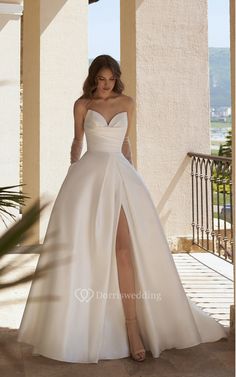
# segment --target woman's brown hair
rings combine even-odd
[[[116,81],[114,86],[113,91],[119,94],[121,94],[125,88],[123,83],[120,78],[121,74],[121,72],[119,64],[116,60],[109,55],[98,55],[92,62],[89,67],[89,72],[87,77],[84,82],[83,87],[83,95],[79,99],[86,98],[92,99],[93,97],[93,93],[96,89],[97,85],[97,81],[96,77],[98,73],[101,69],[107,68],[111,70]]]

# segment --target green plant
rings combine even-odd
[[[227,134],[225,143],[221,144],[220,145],[218,155],[221,156],[228,157],[232,157],[232,129],[228,130],[228,134]]]
[[[23,184],[19,184],[21,185],[17,185],[2,187],[0,187],[0,216],[2,220],[6,227],[7,227],[7,225],[4,219],[4,216],[8,217],[9,215],[14,221],[16,217],[16,216],[9,211],[8,212],[7,208],[12,208],[16,209],[25,204],[24,200],[27,198],[31,198],[30,197],[17,191],[10,191],[9,189],[15,188],[16,187],[23,186]]]
[[[0,237],[0,289],[5,289],[23,283],[42,277],[49,269],[58,265],[63,262],[64,263],[71,259],[69,258],[61,258],[60,260],[49,262],[42,268],[37,268],[37,272],[24,274],[19,277],[15,277],[15,273],[21,272],[24,264],[26,260],[22,260],[21,255],[26,253],[22,248],[18,248],[17,252],[11,264],[4,262],[4,258],[12,249],[16,249],[18,244],[22,243],[29,237],[32,226],[39,220],[40,213],[47,207],[49,203],[46,203],[40,206],[39,198],[33,204],[22,216],[22,218],[18,221]],[[42,245],[38,245],[36,249],[34,245],[28,247],[27,254],[31,257],[30,253],[34,254],[40,250]],[[48,245],[43,247],[43,252],[53,252]],[[14,278],[9,280],[8,275],[13,272]],[[57,252],[59,248],[59,245],[57,245]],[[24,195],[20,198],[23,199]],[[19,201],[20,197],[18,197]]]

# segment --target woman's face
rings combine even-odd
[[[99,71],[96,77],[97,81],[97,90],[101,92],[102,93],[107,93],[107,94],[112,91],[115,85],[116,81],[116,80],[111,70],[107,68],[104,68]]]

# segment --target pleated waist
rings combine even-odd
[[[96,148],[92,147],[94,148],[87,147],[87,153],[105,153],[114,154],[123,155],[122,151],[119,149],[114,149],[105,148],[101,149],[102,148]]]

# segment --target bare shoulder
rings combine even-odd
[[[127,110],[128,111],[132,113],[135,107],[135,99],[134,101],[133,97],[127,95],[123,95],[123,98],[124,104]]]
[[[88,101],[89,100],[82,98],[77,99],[74,103],[74,114],[78,114],[79,115],[84,116],[84,115],[86,111],[86,105]]]
[[[134,112],[135,106],[135,99],[134,101],[133,97],[126,95],[122,95],[123,106],[128,113],[128,114],[130,121],[132,117]]]

